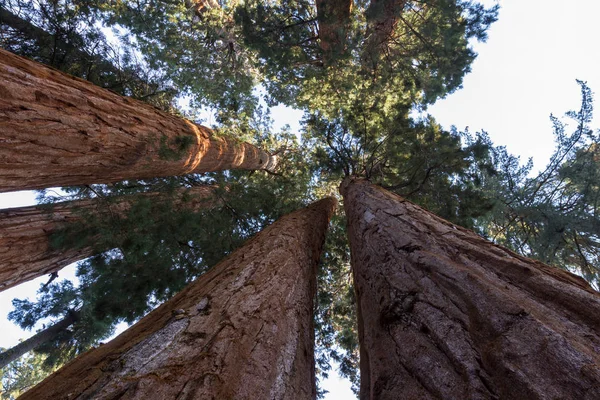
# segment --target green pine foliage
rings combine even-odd
[[[140,58],[131,46],[119,45],[110,42],[100,27],[98,10],[92,6],[92,2],[69,0],[54,1],[0,0],[0,46],[16,54],[21,55],[90,81],[97,85],[125,95],[146,101],[164,110],[172,111],[175,91],[166,75],[162,71],[149,68],[145,60]]]
[[[27,390],[43,380],[49,373],[53,372],[53,369],[48,369],[44,366],[45,356],[38,353],[30,353],[0,369],[0,376],[1,390],[0,399],[5,400],[14,400]],[[6,349],[0,349],[2,352]]]
[[[528,176],[529,167],[520,167],[515,158],[502,153],[499,159],[503,165],[500,184],[496,183],[495,192],[500,199],[494,211],[480,221],[490,238],[513,249],[521,254],[538,259],[545,263],[566,269],[582,276],[596,288],[600,289],[600,133],[589,128],[593,115],[593,94],[584,82],[578,81],[581,88],[582,103],[579,110],[567,112],[565,117],[572,121],[571,125],[552,115],[556,149],[546,168],[535,176]]]
[[[582,83],[582,110],[567,115],[577,123],[572,135],[561,120],[553,118],[558,148],[547,169],[532,179],[530,167],[491,142],[486,134],[445,130],[424,112],[427,106],[459,88],[476,55],[471,46],[473,40],[486,40],[486,30],[496,19],[498,7],[487,9],[475,1],[451,0],[406,1],[402,9],[385,9],[389,2],[355,2],[343,33],[343,45],[326,54],[320,45],[319,23],[314,2],[303,0],[249,1],[245,2],[124,0],[87,2],[76,0],[0,0],[0,17],[5,10],[29,23],[25,25],[0,18],[0,46],[119,92],[176,112],[178,99],[189,100],[188,116],[199,112],[200,107],[217,111],[215,132],[251,142],[280,157],[278,173],[231,171],[66,188],[66,197],[43,191],[39,199],[51,209],[56,200],[95,198],[97,207],[80,209],[81,219],[51,236],[54,248],[93,247],[98,254],[78,264],[78,282],[53,283],[40,288],[37,300],[16,300],[10,318],[26,330],[77,313],[76,322],[21,363],[25,365],[59,365],[111,336],[118,322],[132,323],[168,299],[278,217],[326,195],[336,195],[340,180],[347,176],[361,176],[403,196],[456,223],[476,231],[523,254],[575,271],[597,286],[599,261],[600,135],[589,128],[592,115],[592,92]],[[318,272],[318,291],[315,308],[315,330],[318,374],[326,376],[334,360],[357,389],[359,377],[356,308],[342,206],[332,220]],[[304,111],[301,132],[273,132],[270,107],[281,103]],[[180,191],[199,185],[217,185],[210,207],[190,207]],[[380,41],[372,27],[387,17],[394,18],[392,34]],[[190,143],[164,143],[163,158],[174,157]],[[122,196],[134,199],[126,212],[114,211]],[[109,28],[119,41],[119,50],[105,38]],[[138,195],[159,192],[159,197]]]

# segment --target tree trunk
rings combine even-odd
[[[80,317],[78,312],[74,311],[70,311],[63,319],[47,328],[35,334],[35,335],[0,354],[0,368],[4,368],[8,364],[24,355],[24,354],[53,339],[53,338],[76,322]]]
[[[165,93],[165,88],[161,88],[159,84],[142,79],[137,72],[129,68],[123,70],[118,68],[109,60],[98,54],[90,54],[84,49],[77,47],[72,41],[84,44],[85,40],[71,32],[71,40],[66,40],[58,35],[50,33],[4,8],[0,6],[0,45],[7,50],[23,56],[29,57],[43,64],[49,65],[62,71],[87,80],[97,85],[114,91],[121,94],[127,93],[131,96],[163,107],[167,105],[155,101],[155,97]],[[23,46],[22,42],[33,43]]]
[[[231,138],[215,136],[212,131],[182,118],[163,112],[147,104],[122,96],[0,49],[0,155],[0,192],[7,191],[108,182],[214,171],[227,169],[274,170],[277,158],[254,146]]]
[[[327,61],[334,54],[338,54],[344,51],[346,43],[346,38],[347,32],[350,22],[350,16],[352,8],[352,0],[316,0],[316,4],[319,32],[319,44],[324,53],[324,57]]]
[[[452,224],[395,195],[365,181],[347,179],[341,186],[347,216],[359,317],[359,337],[361,345],[361,399],[600,399],[600,296],[580,277],[520,256],[487,241],[472,232]]]
[[[214,399],[315,399],[313,339],[313,303],[316,287],[316,269],[329,219],[335,206],[335,199],[329,198],[286,216],[264,230],[181,292],[112,341],[82,355],[23,395],[22,399],[90,398],[167,399],[181,398]]]
[[[383,49],[391,40],[395,29],[398,23],[399,17],[402,13],[407,0],[372,0],[369,5],[366,11],[367,26],[365,48],[366,53],[369,55],[369,59],[376,63],[379,58]]]
[[[137,196],[124,196],[119,198],[82,200],[58,203],[51,205],[22,207],[0,210],[0,291],[47,274],[53,273],[70,264],[98,253],[93,247],[61,249],[53,249],[50,242],[50,235],[68,224],[81,220],[81,214],[83,210],[107,214],[107,219],[111,215],[124,215]],[[212,206],[216,202],[211,198],[214,194],[215,186],[198,186],[178,193],[174,200],[174,206],[180,205],[189,209],[198,209]],[[143,193],[141,196],[157,198],[158,202],[161,193]],[[182,198],[185,194],[187,201],[182,204]]]
[[[58,38],[54,35],[37,26],[6,9],[0,6],[0,24],[9,27],[13,33],[18,33],[23,40],[32,41],[39,51],[33,56],[37,61],[64,71],[63,67],[72,68],[69,64],[74,64],[78,66],[79,74],[74,71],[69,71],[74,75],[85,78],[101,86],[101,82],[94,79],[88,79],[85,72],[90,73],[94,67],[99,67],[102,73],[113,75],[119,75],[120,71],[109,62],[98,56],[92,56],[83,50],[76,47],[72,44]],[[12,43],[4,43],[3,48],[8,45],[10,49]],[[57,61],[64,59],[64,62]]]

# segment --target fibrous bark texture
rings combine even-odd
[[[288,215],[264,230],[181,292],[112,341],[84,354],[23,395],[22,399],[82,399],[86,398],[107,399],[125,398],[136,399],[313,399],[315,395],[313,341],[313,299],[315,295],[316,268],[329,219],[335,207],[335,200],[330,198]]]
[[[0,163],[0,192],[95,183],[107,183],[128,179],[178,175],[229,169],[274,170],[277,158],[254,146],[224,137],[217,137],[209,129],[179,117],[161,111],[145,103],[119,95],[63,73],[0,49]]]
[[[600,296],[582,279],[572,274],[517,255],[485,240],[472,232],[454,225],[395,195],[365,181],[348,179],[342,185],[352,256],[352,264],[358,303],[361,375],[360,399],[600,399]]]
[[[98,250],[91,247],[62,249],[54,249],[51,244],[51,235],[70,223],[79,222],[88,213],[105,214],[107,219],[113,216],[123,216],[138,196],[149,197],[155,201],[172,200],[175,207],[184,207],[188,209],[197,209],[213,206],[216,202],[213,197],[215,186],[197,186],[177,193],[173,196],[161,196],[161,193],[146,193],[135,196],[125,196],[117,198],[82,200],[58,203],[47,205],[22,207],[0,210],[0,291],[4,290],[43,275],[53,273],[72,263],[94,255]],[[186,201],[182,202],[184,195]]]

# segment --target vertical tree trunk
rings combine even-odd
[[[68,328],[78,320],[80,316],[77,311],[69,311],[63,319],[37,333],[28,339],[7,350],[0,354],[0,368],[4,367],[11,362],[21,357],[26,353],[51,340],[64,330]]]
[[[95,199],[56,203],[51,206],[31,206],[0,210],[0,291],[4,290],[43,275],[53,273],[70,264],[96,254],[98,249],[90,247],[81,248],[53,249],[50,242],[50,235],[68,224],[81,220],[81,211],[106,214],[108,219],[111,215],[124,215],[137,196],[124,196],[107,200]],[[174,206],[197,209],[214,205],[214,186],[197,186],[167,198],[174,201]],[[162,201],[167,199],[157,192],[141,194],[141,196],[157,198],[153,201]],[[181,199],[185,194],[187,202]]]
[[[274,170],[277,158],[250,144],[238,142],[234,139],[216,136],[207,128],[195,124],[190,121],[161,111],[147,104],[122,96],[0,49],[0,157],[0,192],[6,191],[86,184],[114,182],[127,179],[178,175],[229,169]]]
[[[399,197],[365,181],[347,179],[341,186],[347,217],[359,316],[359,335],[361,346],[361,399],[600,399],[600,296],[582,279],[572,274],[514,254],[440,218]]]
[[[319,44],[324,53],[324,57],[326,61],[334,54],[339,54],[345,50],[347,32],[350,22],[350,16],[352,8],[352,0],[316,0],[316,4],[319,32]]]
[[[316,287],[316,268],[329,218],[335,206],[335,199],[329,198],[286,216],[264,230],[181,292],[109,343],[84,354],[23,395],[22,399],[90,398],[169,399],[181,398],[212,399],[313,399],[315,395],[313,341],[313,303]]]

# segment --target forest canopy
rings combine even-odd
[[[167,300],[277,218],[326,195],[335,195],[343,177],[362,177],[518,253],[583,276],[596,290],[600,285],[600,132],[592,130],[593,93],[581,80],[581,104],[563,117],[551,116],[557,148],[545,169],[537,173],[502,147],[495,146],[486,133],[444,129],[427,111],[427,106],[459,89],[477,54],[473,49],[474,41],[486,41],[488,28],[497,19],[498,6],[487,8],[475,0],[383,0],[359,1],[335,0],[227,1],[205,0],[158,1],[0,0],[0,47],[78,77],[119,94],[144,101],[161,110],[199,122],[213,112],[215,132],[251,143],[279,157],[277,171],[224,171],[61,188],[60,196],[54,191],[40,191],[39,198],[49,212],[65,201],[94,200],[95,207],[76,209],[80,219],[51,233],[50,244],[56,250],[92,248],[95,255],[78,262],[77,281],[48,282],[40,287],[37,300],[15,299],[9,318],[23,329],[39,328],[40,320],[49,326],[68,319],[69,325],[26,356],[4,368],[3,386],[18,392],[40,380],[47,373],[111,336],[119,322],[133,323]],[[334,360],[342,373],[358,388],[358,347],[355,300],[343,207],[339,207],[332,221],[319,267],[315,322],[318,376],[326,377]],[[301,132],[275,131],[270,109],[280,104],[302,111]],[[190,193],[197,187],[211,187],[211,201],[198,207]],[[161,156],[177,158],[188,144],[178,142]],[[115,206],[125,196],[133,200],[127,210],[114,212]],[[161,202],[146,194],[160,192]]]

